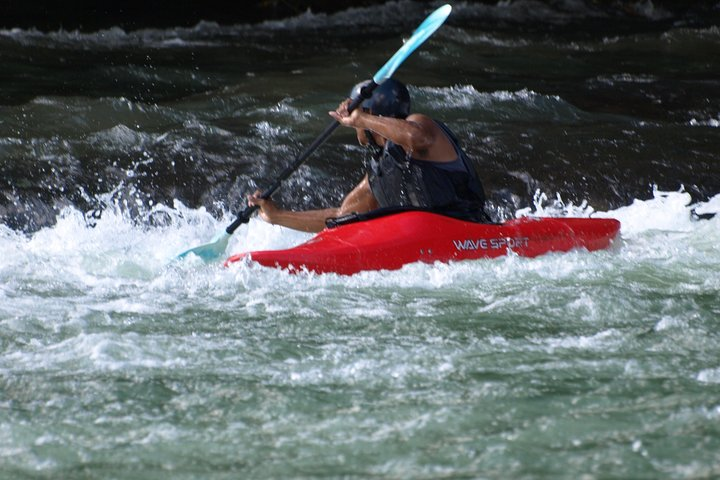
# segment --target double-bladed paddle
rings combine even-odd
[[[370,83],[362,88],[359,95],[348,105],[348,112],[352,112],[365,100],[371,97],[373,90],[380,84],[391,77],[407,57],[411,54],[441,26],[450,14],[452,7],[448,4],[437,9],[426,18],[403,45],[377,72]],[[177,258],[182,258],[193,253],[207,262],[214,261],[224,254],[231,236],[240,225],[247,223],[252,215],[259,207],[255,206],[247,206],[225,230],[216,235],[211,242],[188,250],[180,254]],[[334,121],[287,167],[282,171],[271,185],[261,193],[261,198],[266,199],[270,198],[285,180],[297,170],[321,144],[325,142],[339,125],[338,121]]]

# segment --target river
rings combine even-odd
[[[493,217],[500,221],[517,215],[614,217],[622,222],[621,235],[609,250],[443,264],[414,264],[392,272],[366,272],[349,277],[289,273],[245,264],[225,268],[174,255],[209,240],[232,221],[245,195],[268,184],[330,121],[328,114],[357,82],[372,75],[431,10],[428,4],[404,1],[251,25],[202,22],[191,28],[42,32],[32,29],[0,30],[0,382],[0,478],[711,478],[720,475],[720,185],[720,9],[703,17],[678,17],[642,1],[635,12],[611,15],[581,1],[543,2],[524,0],[493,5],[456,4],[448,23],[402,65],[395,76],[408,83],[415,109],[447,122],[460,137],[483,180]],[[275,195],[279,203],[295,209],[335,204],[362,176],[366,155],[348,130],[339,130]],[[253,219],[234,234],[226,253],[291,246],[311,237]]]

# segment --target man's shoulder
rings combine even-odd
[[[432,124],[436,122],[432,119],[432,118],[425,114],[419,113],[412,113],[405,119],[408,121],[419,123],[423,123]]]
[[[406,118],[406,120],[420,126],[424,129],[429,132],[433,132],[433,134],[437,134],[438,131],[444,130],[442,122],[436,120],[425,114],[419,113],[413,113]]]

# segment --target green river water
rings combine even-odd
[[[351,276],[293,274],[252,265],[206,265],[193,258],[171,262],[180,251],[207,241],[231,222],[244,194],[265,183],[328,124],[327,113],[357,81],[377,69],[429,10],[424,3],[392,2],[376,11],[378,21],[362,23],[364,10],[301,17],[255,26],[202,24],[192,29],[86,32],[1,31],[0,169],[0,479],[367,479],[639,479],[720,477],[720,238],[719,100],[720,34],[712,19],[673,19],[639,1],[641,17],[606,18],[583,2],[561,2],[555,8],[524,1],[487,6],[456,5],[454,17],[400,69],[418,108],[450,123],[477,163],[496,219],[527,212],[543,216],[609,216],[622,221],[621,234],[609,250],[440,264],[414,264],[392,272],[366,272]],[[340,132],[278,192],[278,202],[298,207],[332,204],[362,175],[362,153],[349,132]],[[311,237],[253,219],[234,234],[227,252],[289,247]]]

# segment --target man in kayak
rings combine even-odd
[[[318,232],[324,228],[327,220],[355,213],[365,213],[379,208],[408,207],[434,211],[466,220],[488,222],[489,218],[484,211],[485,198],[482,186],[469,160],[453,134],[445,125],[422,114],[410,113],[410,95],[405,85],[395,79],[388,79],[376,88],[370,98],[352,112],[348,112],[349,98],[329,114],[343,126],[355,128],[359,144],[375,147],[376,153],[370,164],[370,171],[344,199],[339,207],[304,211],[292,211],[279,208],[272,200],[260,198],[259,190],[248,198],[248,205],[258,205],[260,217],[267,222],[307,232]],[[352,97],[357,95],[367,81],[354,86]]]

